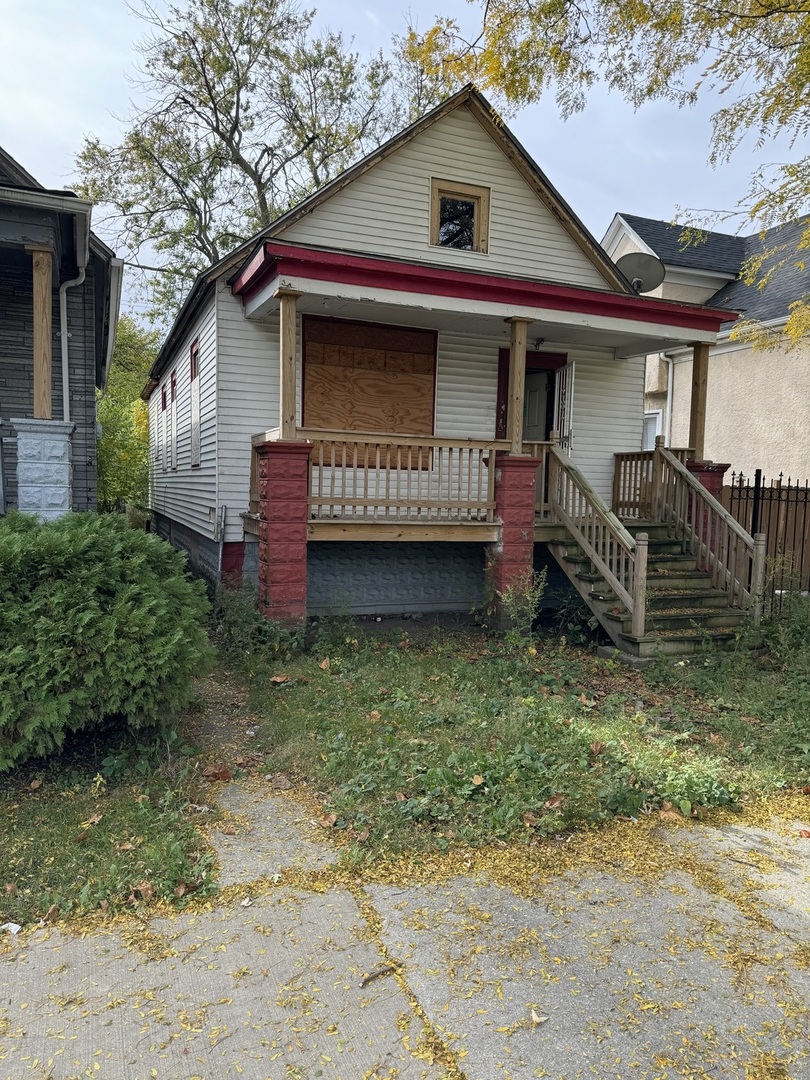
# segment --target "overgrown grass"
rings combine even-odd
[[[733,652],[711,654],[698,660],[661,663],[648,676],[651,684],[673,696],[661,719],[686,731],[692,739],[709,739],[739,761],[754,788],[785,783],[810,784],[810,599],[797,595],[785,600],[781,615],[755,629],[746,629]]]
[[[181,906],[187,896],[212,892],[212,859],[189,811],[198,790],[192,749],[174,732],[143,731],[137,734],[108,726],[92,734],[75,735],[62,755],[20,767],[3,778],[0,794],[0,923],[10,921],[23,924],[101,909],[112,913],[166,898]]]
[[[346,621],[320,634],[311,652],[281,661],[251,653],[247,665],[252,685],[251,708],[266,717],[259,735],[267,754],[267,769],[307,778],[323,795],[325,821],[353,838],[358,859],[401,851],[533,838],[619,815],[634,816],[653,810],[694,815],[709,807],[737,804],[742,797],[808,781],[801,739],[800,692],[784,687],[784,674],[749,656],[700,666],[702,680],[715,676],[710,695],[692,681],[698,665],[663,665],[650,677],[552,640],[527,649],[505,644],[472,631],[459,634],[365,634]],[[781,710],[773,703],[788,696],[793,706]]]

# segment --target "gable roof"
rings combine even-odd
[[[687,244],[682,239],[684,226],[621,212],[619,216],[654,253],[667,265],[715,272],[738,274],[746,256],[745,252],[746,238],[740,236],[711,231],[700,231],[700,238]]]
[[[5,183],[4,178],[8,180],[7,186],[11,186],[35,189],[41,189],[42,185],[6,151],[0,146],[0,183]]]
[[[236,270],[266,241],[279,237],[288,228],[437,122],[465,104],[483,129],[498,146],[558,222],[597,269],[608,288],[618,293],[634,295],[631,285],[521,144],[509,130],[486,98],[470,84],[464,87],[342,173],[294,206],[220,260],[199,274],[172,325],[150,373],[150,382],[159,376],[169,352],[185,330],[211,284],[225,274]]]
[[[278,218],[260,235],[262,239],[274,238],[302,218],[430,127],[458,108],[466,106],[485,132],[495,143],[562,227],[596,268],[608,286],[619,292],[632,292],[632,288],[610,258],[549,180],[531,156],[503,122],[495,109],[481,93],[468,84],[341,174],[309,196]]]
[[[749,284],[741,278],[726,284],[709,300],[709,306],[739,311],[747,319],[768,322],[786,318],[789,312],[790,304],[805,297],[810,291],[810,269],[806,269],[800,256],[796,254],[796,248],[810,222],[809,217],[744,238],[744,261],[773,249],[773,254],[766,258],[759,273],[760,278],[781,262],[777,270],[761,289],[756,282]]]
[[[810,293],[810,275],[800,258],[795,255],[797,246],[810,222],[810,215],[790,223],[746,236],[704,231],[701,240],[686,246],[682,240],[683,226],[630,214],[621,213],[617,215],[655,255],[668,266],[735,275],[735,280],[727,282],[707,302],[707,306],[740,312],[746,319],[769,322],[786,318],[791,304]],[[778,270],[762,287],[756,282],[748,284],[741,275],[747,260],[773,249],[773,253],[764,262],[758,276],[760,280],[779,263]]]

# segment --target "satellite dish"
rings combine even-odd
[[[636,293],[648,293],[655,289],[663,282],[665,275],[665,268],[660,259],[653,255],[640,252],[630,252],[620,257],[615,263],[623,274],[631,283],[632,287]]]

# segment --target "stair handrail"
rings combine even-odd
[[[699,568],[711,572],[714,587],[728,594],[729,606],[750,606],[756,624],[761,620],[764,586],[766,536],[761,532],[752,537],[722,505],[668,449],[658,443],[655,450],[659,466],[653,471],[659,480],[658,489],[653,495],[656,520],[676,528],[697,560]]]
[[[550,449],[549,501],[552,515],[562,522],[632,616],[632,636],[642,638],[645,633],[647,560],[648,538],[643,532],[634,538],[612,511],[569,456],[555,442]]]

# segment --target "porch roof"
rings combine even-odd
[[[264,242],[231,282],[233,294],[241,297],[247,318],[260,319],[276,307],[278,289],[291,289],[302,293],[302,311],[308,296],[322,297],[344,305],[373,303],[397,315],[394,321],[413,321],[404,309],[433,317],[470,315],[499,320],[516,317],[526,318],[546,340],[599,344],[615,348],[618,355],[633,355],[695,341],[714,342],[721,325],[736,316],[730,312],[686,303],[471,271],[450,270],[426,264],[311,247],[273,240]]]

